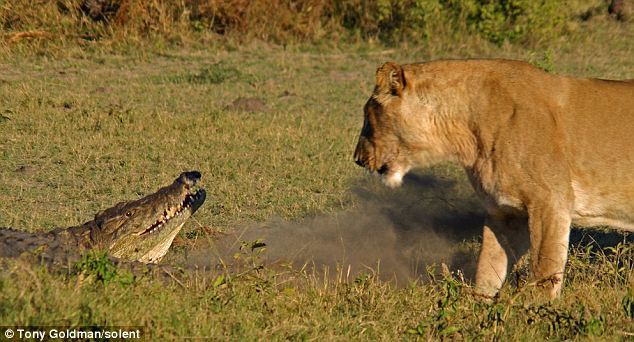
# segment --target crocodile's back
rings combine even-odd
[[[79,254],[77,242],[75,239],[63,230],[57,230],[46,233],[30,233],[7,228],[0,228],[0,258],[15,258],[27,253],[40,256],[46,259],[65,262],[73,258]]]

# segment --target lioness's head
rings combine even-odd
[[[402,148],[402,137],[400,133],[400,125],[402,97],[407,85],[402,67],[394,63],[388,62],[378,69],[376,75],[376,84],[373,94],[364,106],[364,122],[354,156],[356,163],[372,172],[378,172],[385,184],[391,187],[399,186],[405,173],[410,170],[410,164]]]
[[[379,67],[376,73],[376,83],[373,93],[364,107],[364,123],[354,155],[356,163],[370,171],[378,173],[385,184],[390,187],[395,187],[400,185],[405,174],[412,168],[424,167],[441,161],[452,160],[466,162],[473,157],[471,149],[474,140],[463,114],[467,112],[462,94],[464,90],[461,82],[452,80],[446,74],[441,81],[436,71],[424,64],[402,66],[392,62],[388,62]]]

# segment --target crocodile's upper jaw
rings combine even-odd
[[[157,192],[135,201],[120,203],[96,215],[94,228],[91,232],[91,238],[95,243],[108,249],[110,254],[114,257],[148,263],[158,263],[167,252],[173,240],[189,217],[205,202],[206,192],[201,188],[194,192],[192,188],[202,176],[196,171],[182,173],[171,185],[161,188]]]

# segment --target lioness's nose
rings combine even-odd
[[[355,163],[360,166],[362,167],[364,166],[364,162],[361,159],[355,158]]]

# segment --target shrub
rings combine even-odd
[[[561,0],[376,0],[186,0],[177,2],[165,0],[64,0],[39,2],[19,0],[6,0],[0,10],[0,25],[13,41],[24,39],[54,39],[59,36],[93,40],[111,39],[129,41],[158,37],[177,43],[200,34],[212,37],[228,36],[240,38],[256,38],[277,43],[293,41],[317,41],[323,39],[376,39],[386,42],[396,42],[404,40],[423,41],[435,35],[473,34],[481,36],[495,43],[511,42],[528,43],[552,38],[562,34],[567,23],[578,18],[578,13],[585,13],[597,7],[596,0],[579,0],[573,3]],[[44,30],[45,34],[33,34]]]

